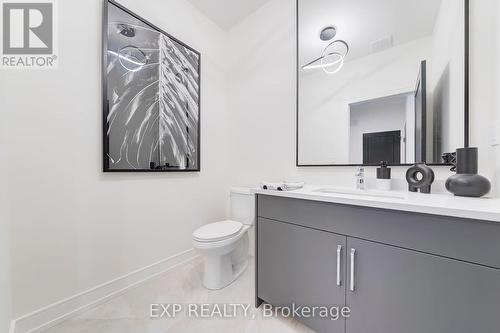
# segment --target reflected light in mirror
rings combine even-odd
[[[334,66],[342,62],[343,64],[343,59],[344,57],[340,54],[336,52],[333,52],[325,56],[321,56],[321,57],[314,60],[308,64],[305,65],[301,68],[304,70],[316,69]],[[325,62],[325,59],[331,58],[335,57],[336,55],[336,59],[334,59],[330,62]],[[321,61],[319,64],[316,62]]]
[[[345,57],[337,53],[329,53],[331,54],[322,57],[321,59],[321,63],[323,71],[328,74],[334,74],[340,71],[342,68],[344,64],[344,59]],[[333,60],[335,61],[331,63],[325,63],[325,59],[331,58],[331,57],[335,55],[337,55],[337,60]],[[339,65],[333,70],[329,70],[329,68],[336,65],[337,64]]]
[[[324,48],[322,55],[318,58],[301,67],[304,70],[308,70],[313,69],[322,68],[325,73],[330,74],[334,74],[339,72],[342,68],[344,64],[345,58],[349,52],[349,46],[346,41],[340,40],[335,40]],[[345,48],[345,52],[339,51],[330,51],[330,49],[339,45],[344,48]],[[331,67],[335,67],[332,71]],[[317,64],[319,60],[320,64]]]

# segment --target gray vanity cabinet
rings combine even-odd
[[[345,303],[345,261],[346,237],[285,223],[259,218],[258,233],[258,251],[263,254],[259,257],[258,296],[267,302],[276,306],[290,306],[291,304],[311,306],[327,305],[343,307]],[[344,320],[333,321],[329,319],[312,318],[300,318],[302,322],[319,333],[336,333],[344,332],[345,326]]]
[[[346,301],[351,310],[351,316],[347,321],[347,332],[368,333],[498,333],[500,326],[500,271],[482,266],[362,240],[348,238],[349,259],[348,263],[349,277],[351,268],[350,250],[354,248],[354,291],[349,284]]]
[[[378,209],[264,195],[257,195],[256,306],[264,302],[277,306],[294,304],[347,306],[351,310],[349,319],[336,321],[314,318],[302,321],[318,333],[500,333],[500,223]],[[337,252],[339,246],[341,250],[338,261]],[[341,282],[337,285],[337,271]]]

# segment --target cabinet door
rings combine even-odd
[[[259,218],[258,223],[258,297],[266,302],[276,306],[291,306],[292,304],[310,306],[334,306],[343,307],[345,303],[345,253],[346,237],[285,223]],[[345,320],[341,319],[335,320],[325,319],[318,316],[314,318],[296,318],[312,329],[319,333],[340,333],[345,331]],[[337,285],[337,271],[339,280]],[[339,248],[340,254],[336,256]]]
[[[351,317],[346,321],[347,333],[500,333],[500,271],[477,265],[366,241],[348,238],[348,275],[350,281],[351,269],[351,249],[355,249],[354,258],[354,292],[348,280],[346,301],[351,310]]]

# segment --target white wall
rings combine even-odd
[[[500,196],[500,65],[496,61],[496,81],[494,93],[496,97],[496,103],[494,113],[495,122],[495,126],[492,130],[492,145],[494,145],[494,149],[496,157],[496,170],[495,174],[496,194],[498,196]],[[495,55],[497,60],[500,53],[500,20],[497,19],[493,21],[497,24],[494,30],[496,33],[496,44]],[[500,5],[497,4],[496,18],[500,17]]]
[[[494,132],[498,133],[499,127],[495,127],[493,119],[497,117],[500,111],[500,106],[497,89],[500,76],[497,70],[500,53],[498,49],[500,45],[498,26],[499,4],[498,0],[484,0],[480,1],[470,1],[471,7],[471,33],[470,44],[471,54],[471,78],[470,82],[471,104],[471,145],[479,148],[479,159],[480,173],[492,179],[497,179],[496,186],[493,190],[496,195],[500,195],[500,158],[495,162],[494,155],[499,153],[499,148],[491,146]]]
[[[301,179],[314,183],[332,184],[350,186],[354,185],[353,168],[345,167],[295,168],[295,161],[295,23],[295,5],[293,1],[283,0],[273,0],[258,11],[234,28],[230,33],[233,46],[243,58],[236,58],[232,67],[234,71],[230,93],[230,109],[239,111],[232,114],[232,132],[234,139],[230,153],[240,174],[232,180],[246,183],[255,183],[265,178],[272,179]],[[480,147],[480,172],[491,178],[494,172],[494,164],[486,159],[490,152],[489,141],[485,134],[485,128],[491,128],[490,114],[495,106],[495,98],[488,92],[495,79],[491,72],[491,67],[497,60],[488,54],[497,41],[491,41],[491,21],[495,18],[490,12],[496,5],[494,0],[472,1],[472,23],[471,90],[472,144]],[[437,177],[435,190],[444,190],[444,180],[452,173],[446,167],[436,168]],[[402,179],[407,168],[393,168],[394,177]],[[376,170],[370,167],[368,176],[373,178]]]
[[[228,112],[226,99],[225,34],[184,0],[152,0],[148,1],[122,0],[123,4],[198,50],[202,53],[202,172],[177,174],[102,174],[101,169],[101,105],[100,74],[102,0],[58,1],[59,47],[59,69],[46,71],[5,71],[1,73],[2,87],[0,102],[2,121],[8,120],[8,135],[11,147],[8,166],[10,211],[12,223],[12,250],[14,313],[16,317],[191,248],[191,232],[200,225],[225,218],[229,184],[226,176]]]
[[[6,123],[3,120],[0,124],[0,332],[8,332],[10,324],[12,304],[10,278],[11,280],[10,246],[10,228],[7,197],[8,189],[6,170],[7,162],[7,147],[5,128]],[[0,80],[0,88],[2,91],[7,88]]]

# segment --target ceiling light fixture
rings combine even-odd
[[[306,70],[322,68],[325,73],[329,74],[333,74],[337,73],[341,70],[343,66],[347,55],[349,51],[349,46],[346,41],[340,40],[334,40],[325,47],[321,56],[301,67],[303,68],[301,69]]]
[[[337,30],[335,26],[331,25],[329,26],[327,26],[320,31],[319,38],[323,41],[329,41],[333,39],[336,35],[337,34]]]

